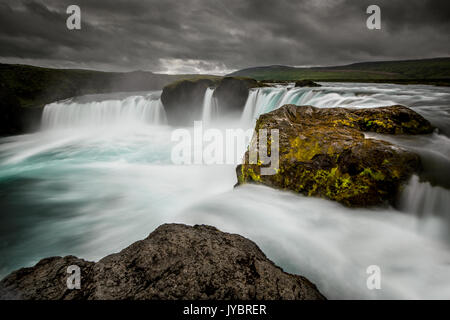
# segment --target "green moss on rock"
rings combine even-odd
[[[415,172],[420,171],[421,167],[420,158],[415,154],[404,150],[384,141],[365,138],[363,131],[402,133],[425,133],[433,131],[431,125],[412,110],[400,106],[372,109],[361,109],[357,110],[340,108],[322,109],[306,106],[300,107],[292,105],[286,105],[279,109],[261,116],[257,121],[255,133],[257,135],[259,129],[278,129],[280,134],[280,165],[275,175],[261,175],[261,164],[249,164],[248,151],[245,156],[244,163],[237,168],[238,184],[251,183],[259,183],[278,188],[294,191],[306,195],[326,198],[337,201],[348,206],[367,206],[393,202],[403,183]],[[259,140],[253,138],[249,150],[254,151],[256,147],[255,142]],[[390,114],[389,122],[383,120]],[[370,126],[365,125],[370,122]]]

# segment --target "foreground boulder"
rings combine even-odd
[[[303,277],[286,273],[267,258],[254,242],[240,236],[221,232],[213,227],[170,224],[160,226],[144,240],[136,242],[119,253],[108,256],[96,263],[82,260],[75,257],[57,257],[45,259],[32,268],[24,268],[14,272],[0,282],[0,299],[172,299],[245,299],[325,299],[313,284]],[[81,290],[68,290],[66,283],[68,277],[67,266],[76,265],[81,268]]]
[[[421,170],[421,164],[419,156],[387,142],[365,138],[363,131],[396,134],[415,134],[430,133],[433,129],[429,122],[417,113],[403,106],[396,106],[366,109],[320,108],[305,106],[286,105],[275,111],[261,115],[256,124],[256,130],[249,149],[253,152],[257,147],[258,129],[279,129],[279,169],[272,175],[261,175],[261,163],[249,165],[249,151],[245,155],[243,164],[237,167],[238,184],[251,183],[259,183],[278,188],[290,190],[310,196],[316,196],[338,201],[348,206],[368,206],[394,202],[398,192],[412,174]]]

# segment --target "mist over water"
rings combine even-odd
[[[224,231],[243,235],[256,242],[269,258],[289,272],[301,274],[313,281],[328,298],[450,298],[450,234],[448,170],[450,143],[446,130],[450,128],[450,90],[444,87],[324,83],[322,88],[295,88],[282,86],[256,89],[251,92],[240,119],[225,123],[214,116],[217,112],[212,89],[205,91],[203,120],[220,128],[233,126],[249,128],[260,114],[271,111],[287,103],[325,107],[372,107],[400,104],[408,106],[422,114],[441,130],[431,135],[412,137],[389,137],[376,135],[372,137],[388,140],[418,152],[425,164],[424,176],[412,178],[395,208],[349,209],[331,201],[306,197],[261,186],[249,185],[236,188],[235,165],[207,165],[177,166],[171,163],[171,150],[175,143],[170,139],[173,128],[166,124],[164,110],[159,100],[160,92],[143,93],[123,97],[114,96],[90,97],[59,102],[45,106],[41,132],[0,139],[0,200],[3,211],[0,216],[0,278],[20,267],[32,265],[44,257],[71,254],[90,260],[96,260],[117,251],[146,236],[162,223],[211,224]],[[368,290],[366,286],[366,268],[371,265],[379,265],[382,271],[382,290]]]

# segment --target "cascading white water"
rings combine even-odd
[[[450,243],[450,190],[444,188],[439,186],[434,186],[426,181],[420,181],[419,177],[414,175],[406,186],[399,200],[399,209],[408,214],[418,217],[421,222],[418,226],[423,232],[428,233],[430,237]]]
[[[214,98],[214,93],[215,89],[213,88],[207,88],[205,92],[203,104],[203,107],[202,120],[205,125],[210,125],[213,120],[217,117],[218,113],[218,106],[215,96]]]
[[[369,138],[387,141],[418,154],[421,158],[423,169],[421,173],[423,182],[417,176],[413,176],[404,189],[398,203],[400,209],[405,212],[415,215],[421,218],[427,219],[431,217],[439,217],[447,221],[449,235],[450,233],[450,216],[445,208],[450,208],[450,194],[448,177],[450,174],[450,139],[444,135],[436,133],[425,135],[384,135],[372,133],[366,133],[365,136]]]
[[[413,92],[400,92],[390,87],[376,90],[370,87],[356,88],[343,87],[329,87],[325,86],[321,88],[290,88],[282,87],[260,88],[251,90],[241,117],[241,125],[245,127],[254,126],[255,122],[260,115],[274,110],[286,104],[309,105],[321,108],[344,107],[350,108],[365,107],[376,107],[392,105],[402,102],[408,105],[411,100],[405,101],[405,96],[413,95],[414,99],[427,100]],[[450,158],[450,142],[449,138],[436,133],[430,136],[408,137],[401,137],[371,134],[366,136],[378,139],[386,140],[409,149],[421,155],[425,170],[424,175],[441,185],[447,187],[449,186],[448,178]],[[439,186],[433,186],[428,182],[420,182],[418,177],[414,176],[408,184],[403,193],[399,202],[401,210],[422,217],[433,216],[442,216],[450,206],[450,190]],[[442,218],[447,219],[450,232],[450,214]],[[446,96],[447,94],[438,93],[437,96]],[[392,100],[396,98],[397,103]]]
[[[450,206],[450,190],[437,186],[433,186],[428,182],[421,182],[418,176],[413,176],[402,194],[400,201],[400,206],[402,210],[425,217],[447,215],[443,218],[450,218],[449,210]],[[450,226],[450,219],[449,224]]]
[[[145,125],[157,125],[166,123],[165,111],[158,94],[150,94],[146,95],[140,95],[130,96],[123,99],[109,99],[101,101],[81,102],[74,100],[68,100],[52,103],[44,107],[41,125],[43,129],[56,129],[80,127],[128,126]]]
[[[328,87],[320,88],[298,88],[273,87],[269,88],[259,88],[251,90],[243,111],[241,119],[242,125],[251,126],[261,114],[272,111],[286,104],[306,105],[310,105],[321,108],[330,107],[373,107],[391,105],[396,104],[389,99],[378,99],[372,95],[362,96],[358,93],[349,92],[345,93],[337,93],[334,87],[331,91]]]
[[[285,88],[259,88],[250,91],[249,96],[245,105],[241,118],[241,123],[244,127],[248,127],[253,125],[256,120],[260,115],[264,113],[269,112],[281,106],[279,102],[281,98],[287,94],[288,90]]]
[[[245,125],[251,122],[255,113],[256,103],[258,96],[258,95],[260,91],[258,90],[251,90],[247,99],[241,118],[241,122],[244,126]]]
[[[254,241],[270,259],[287,271],[308,277],[327,298],[439,298],[450,298],[450,251],[448,237],[436,237],[436,227],[445,224],[443,217],[448,211],[448,186],[440,187],[448,174],[450,139],[440,134],[410,137],[403,143],[419,149],[430,158],[424,163],[425,169],[434,168],[437,186],[413,179],[405,189],[405,203],[400,210],[391,207],[349,209],[337,203],[255,185],[232,188],[236,181],[235,166],[177,166],[170,160],[174,144],[171,138],[174,128],[167,126],[146,126],[157,118],[157,109],[147,105],[145,113],[138,105],[159,99],[156,93],[150,98],[105,98],[83,103],[78,100],[62,102],[46,110],[46,130],[31,134],[0,139],[0,186],[3,196],[0,223],[0,278],[20,267],[32,266],[44,257],[72,254],[88,260],[97,260],[148,236],[155,228],[164,223],[210,224],[225,232],[238,233]],[[259,88],[251,91],[242,116],[247,130],[260,114],[273,110],[283,103],[309,104],[321,107],[342,106],[382,106],[397,103],[412,107],[445,128],[450,128],[450,89],[441,87],[335,83],[318,88]],[[382,269],[382,290],[367,290],[367,267],[374,264]],[[430,225],[420,217],[427,212],[435,217]],[[121,125],[138,126],[137,130],[114,130]],[[75,126],[75,130],[47,130],[66,127]],[[107,130],[89,130],[97,126],[107,126]],[[228,122],[214,121],[218,125],[229,126]],[[66,106],[74,103],[74,111]]]

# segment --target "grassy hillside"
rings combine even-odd
[[[56,100],[63,99],[79,95],[101,93],[157,90],[161,89],[167,84],[180,79],[199,77],[196,75],[167,75],[141,71],[124,73],[104,72],[87,70],[67,69],[53,69],[22,65],[16,65],[0,64],[0,83],[10,89],[18,99],[23,107],[29,107],[40,106]]]
[[[444,84],[450,82],[450,58],[438,58],[432,59],[401,61],[369,62],[352,64],[343,66],[304,68],[299,68],[283,66],[278,66],[258,67],[245,69],[235,72],[229,75],[236,76],[245,76],[260,80],[277,80],[284,81],[304,79],[309,79],[317,81],[347,81],[388,82],[411,83],[423,83]]]
[[[450,58],[436,58],[434,59],[418,60],[396,61],[375,62],[357,63],[345,66],[345,70],[364,70],[370,72],[379,72],[388,73],[411,79],[441,79],[450,78]],[[339,69],[342,67],[333,67]]]

